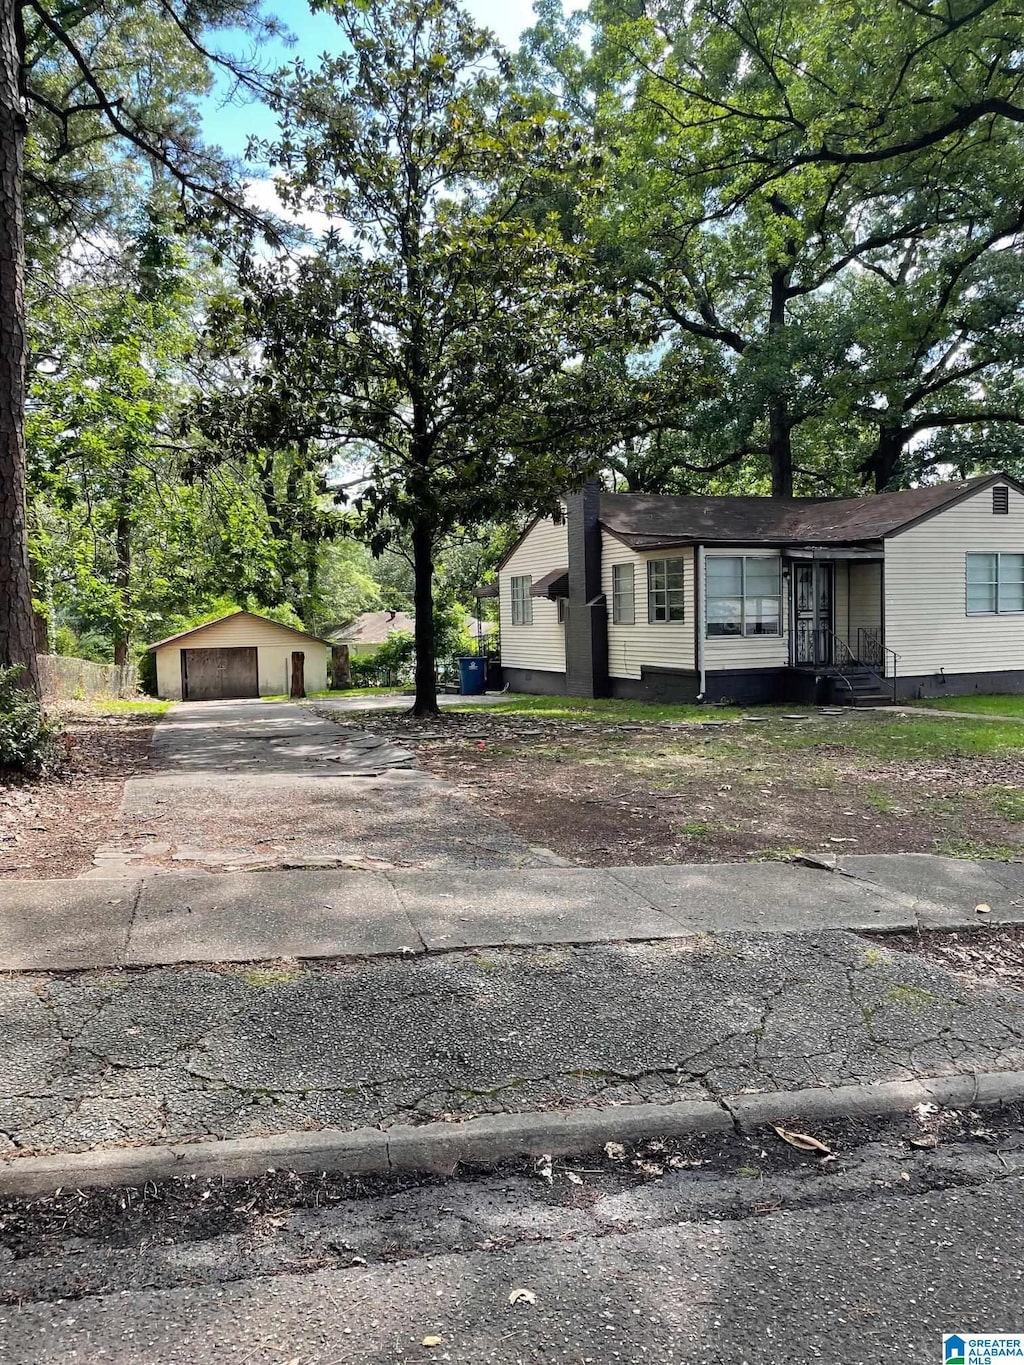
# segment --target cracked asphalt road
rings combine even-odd
[[[117,1145],[261,1135],[323,1127],[350,1128],[582,1105],[729,1097],[740,1093],[1024,1068],[1024,992],[976,987],[921,958],[838,931],[823,934],[705,934],[668,943],[495,950],[303,967],[193,968],[15,977],[0,982],[0,1011],[8,1063],[0,1079],[0,1149],[6,1156]]]

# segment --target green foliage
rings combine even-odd
[[[298,259],[250,262],[243,276],[246,298],[217,319],[219,340],[250,380],[219,410],[219,439],[259,444],[329,441],[356,452],[364,474],[354,505],[362,534],[376,555],[398,542],[408,544],[415,565],[418,632],[418,704],[433,707],[434,646],[430,636],[433,555],[446,534],[530,507],[549,509],[560,490],[578,481],[608,440],[602,406],[580,401],[579,359],[628,338],[635,324],[631,304],[604,290],[582,227],[582,205],[601,188],[601,159],[592,148],[562,134],[562,121],[510,96],[501,79],[511,74],[506,56],[449,0],[370,0],[357,6],[333,8],[346,50],[313,69],[299,62],[277,92],[281,139],[263,153],[282,169],[275,184],[289,209],[327,212],[347,225]]]
[[[546,11],[531,38],[524,78],[548,77],[619,151],[610,168],[615,188],[599,202],[590,228],[664,320],[664,344],[645,367],[630,366],[613,381],[648,407],[648,423],[627,427],[610,463],[631,487],[714,490],[724,471],[728,491],[854,492],[868,478],[879,488],[899,485],[945,463],[964,471],[1016,463],[1022,455],[1024,338],[1018,307],[1024,276],[1019,241],[1024,222],[1016,192],[1024,166],[1010,53],[1019,47],[1019,18],[1007,0],[969,11],[897,6],[878,0],[857,7],[808,5],[802,0],[756,0],[726,14],[716,0],[670,0],[654,12],[594,0],[590,14],[597,36],[589,56],[567,25]]]
[[[35,696],[25,691],[20,682],[23,671],[20,667],[0,668],[0,769],[16,770],[36,774],[44,770],[52,760],[55,750],[56,730],[46,719],[41,705]]]

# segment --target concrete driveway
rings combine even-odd
[[[554,856],[531,848],[500,821],[479,812],[454,787],[417,769],[413,754],[370,732],[351,733],[296,703],[249,700],[178,704],[156,729],[152,771],[127,782],[120,817],[109,842],[98,849],[89,877],[134,876],[142,872],[310,867],[442,869],[454,867],[499,868],[551,864]]]

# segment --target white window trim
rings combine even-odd
[[[530,592],[532,585],[532,575],[510,575],[511,610],[511,626],[529,626],[533,624],[533,602]],[[524,584],[525,588],[517,593],[517,584]]]
[[[685,558],[681,556],[664,556],[659,558],[646,560],[647,588],[647,624],[658,625],[680,625],[686,621]],[[653,615],[652,598],[655,592],[665,592],[665,606],[669,614],[665,619],[659,619]],[[667,584],[668,564],[679,564],[683,582],[679,589],[668,589]],[[662,589],[653,589],[651,585],[652,571],[656,565],[665,565],[666,587]],[[670,594],[677,594],[682,611],[682,615],[671,617],[671,601]]]
[[[1024,551],[968,551],[965,555],[965,615],[969,617],[1018,616],[1024,614],[1024,608],[1001,608],[1000,603],[1001,561],[1005,556],[1022,554]],[[995,588],[995,605],[993,609],[970,609],[970,592],[969,561],[972,556],[982,556],[996,560],[995,568],[996,576],[995,580],[985,580],[985,584]]]
[[[714,642],[748,640],[780,639],[784,637],[784,594],[781,556],[754,553],[741,553],[737,554],[711,555],[705,556],[704,597],[704,638]],[[741,566],[740,593],[727,595],[732,599],[738,598],[741,604],[740,631],[735,634],[711,632],[709,604],[713,600],[708,590],[709,565],[724,559],[740,560]],[[779,604],[778,618],[779,626],[778,631],[762,631],[748,634],[746,630],[746,563],[749,559],[770,561],[778,566],[779,593],[748,594],[752,597],[777,599]]]
[[[636,625],[636,582],[635,565],[630,562],[612,564],[612,623],[618,625]],[[628,569],[629,593],[616,591],[617,579],[622,576]],[[620,614],[620,604],[624,606],[628,596],[628,619]]]

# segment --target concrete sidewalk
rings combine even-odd
[[[135,880],[0,881],[0,970],[23,971],[166,965],[178,963],[407,955],[471,947],[673,939],[698,933],[745,930],[787,932],[827,929],[890,931],[1024,922],[1024,865],[957,860],[929,855],[868,855],[841,859],[837,870],[775,863],[664,866],[611,869],[533,868],[451,873],[312,871],[163,875]]]

